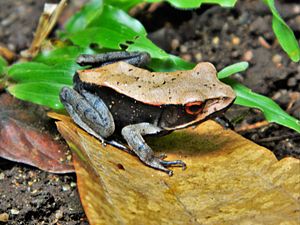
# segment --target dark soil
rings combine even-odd
[[[244,60],[249,62],[250,66],[246,73],[235,75],[235,78],[255,91],[273,98],[282,108],[295,117],[300,118],[300,65],[292,62],[283,51],[275,39],[271,27],[271,16],[267,8],[259,0],[250,0],[246,1],[240,1],[234,9],[226,9],[215,6],[206,6],[196,10],[179,11],[165,4],[158,6],[152,14],[145,9],[136,15],[143,23],[150,32],[150,38],[156,43],[167,51],[192,62],[205,61],[210,61],[219,69],[236,62]],[[47,173],[26,165],[15,163],[0,159],[0,213],[8,213],[9,220],[6,224],[87,224],[77,193],[75,175],[56,175]],[[235,128],[244,136],[272,150],[279,159],[288,156],[300,157],[300,135],[291,130],[275,124],[271,124],[260,126],[256,123],[264,120],[262,114],[257,110],[237,106],[233,106],[225,115],[234,122]],[[0,0],[0,43],[18,54],[30,44],[44,1],[24,0],[5,1]],[[298,41],[300,37],[300,4],[298,0],[282,2],[278,7],[285,20],[295,32]],[[249,126],[254,124],[258,125],[254,129]]]
[[[0,206],[0,213],[9,213],[9,220],[8,224],[55,224],[59,221],[59,224],[87,224],[85,216],[83,212],[76,188],[76,178],[72,175],[57,175],[45,172],[25,165],[13,163],[2,160],[0,162],[0,193],[1,197]]]

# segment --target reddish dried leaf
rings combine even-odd
[[[74,170],[71,162],[67,159],[69,154],[67,146],[62,142],[58,140],[58,134],[51,134],[49,129],[51,125],[44,112],[36,106],[15,99],[7,94],[2,94],[0,97],[0,157],[34,166],[46,171],[60,173],[73,172]]]
[[[185,172],[175,168],[173,177],[169,177],[164,173],[145,166],[134,156],[109,146],[104,147],[95,139],[73,124],[68,117],[60,116],[54,116],[61,121],[56,123],[59,130],[79,157],[74,162],[77,177],[79,193],[87,216],[91,224],[207,224],[299,224],[300,214],[300,161],[293,158],[288,158],[278,161],[270,151],[248,140],[229,130],[225,130],[211,120],[202,124],[195,129],[185,129],[155,140],[150,144],[154,149],[163,151],[168,153],[169,159],[183,158],[187,165]]]

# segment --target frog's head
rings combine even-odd
[[[186,78],[186,82],[183,83],[176,92],[177,100],[178,104],[165,105],[160,122],[161,122],[161,126],[168,130],[172,130],[184,128],[204,121],[210,118],[214,117],[228,109],[235,99],[236,96],[232,88],[228,85],[221,82],[217,77],[217,73],[215,67],[210,63],[199,63],[193,70],[189,71],[189,74]]]

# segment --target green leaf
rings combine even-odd
[[[150,64],[147,65],[147,67],[154,71],[159,72],[163,72],[181,70],[185,70],[192,69],[194,66],[194,64],[189,62],[187,62],[176,56],[171,55],[170,54],[168,58],[160,59],[155,59],[155,58],[151,60]]]
[[[75,44],[82,47],[88,47],[92,44],[96,44],[103,48],[121,49],[121,45],[128,45],[133,42],[141,36],[146,36],[146,32],[143,26],[136,20],[123,11],[114,7],[105,5],[103,11],[103,13],[96,18],[89,24],[88,28],[84,30],[84,32],[79,31],[77,32],[71,32],[67,35],[65,37],[71,40]]]
[[[105,48],[116,49],[121,50],[120,44],[121,44],[123,40],[129,40],[133,39],[133,36],[130,37],[125,34],[120,33],[116,30],[112,29],[108,29],[103,27],[100,28],[93,27],[89,28],[88,28],[83,32],[76,33],[68,35],[67,38],[73,42],[73,44],[83,47],[87,47],[91,45],[92,44],[96,44],[101,48]]]
[[[108,5],[104,5],[102,14],[93,19],[83,33],[82,31],[68,34],[65,37],[72,41],[76,45],[85,48],[92,44],[96,44],[100,47],[109,49],[120,50],[125,47],[129,51],[145,51],[149,53],[153,59],[151,64],[149,67],[157,71],[166,71],[182,69],[190,69],[192,64],[188,63],[177,57],[170,55],[155,45],[152,41],[147,38],[147,34],[142,24],[138,21],[131,17],[126,13],[124,11]]]
[[[53,109],[61,109],[64,107],[63,106],[60,102],[58,93],[59,93],[62,87],[67,85],[62,84],[58,84],[46,82],[32,82],[30,83],[21,83],[16,85],[10,86],[7,90],[13,95],[20,99],[32,102],[38,104],[42,105],[47,106]]]
[[[237,95],[237,100],[236,98],[235,103],[240,105],[259,109],[263,112],[266,119],[270,122],[275,122],[284,126],[291,128],[300,133],[300,121],[293,117],[288,114],[283,110],[271,99],[253,92],[248,88],[237,82],[229,78],[224,78],[226,79],[221,80],[228,84],[233,88]]]
[[[105,0],[105,4],[110,5],[116,7],[125,11],[127,11],[136,5],[142,2],[145,2],[142,0]]]
[[[73,77],[75,71],[81,68],[76,62],[76,58],[83,53],[91,53],[95,52],[88,48],[82,48],[74,46],[65,46],[63,47],[57,48],[51,51],[45,51],[38,55],[32,62],[20,63],[12,65],[8,70],[8,77],[18,83],[18,84],[8,88],[8,91],[16,97],[25,100],[50,107],[54,109],[62,109],[63,107],[58,98],[60,89],[63,86],[71,86]]]
[[[127,50],[130,51],[144,51],[148,52],[151,56],[151,58],[162,59],[167,59],[169,58],[169,54],[168,54],[160,48],[157,46],[150,40],[145,36],[140,36],[134,40],[132,44],[129,44]]]
[[[134,18],[130,16],[124,11],[116,7],[115,7],[108,5],[104,5],[102,13],[92,21],[91,22],[88,27],[104,27],[108,29],[110,29],[114,28],[118,32],[125,33],[131,35],[147,35],[147,33],[145,29],[141,23],[137,20]]]
[[[221,79],[231,76],[233,74],[238,73],[244,71],[249,67],[249,63],[247,62],[238,62],[240,63],[236,63],[231,65],[224,68],[220,71],[218,73],[218,78]]]
[[[7,64],[6,60],[1,56],[0,57],[0,77],[4,74],[6,70]]]
[[[91,54],[95,53],[92,49],[88,48],[81,48],[77,46],[65,46],[63,47],[55,48],[51,50],[45,50],[42,52],[36,57],[34,59],[35,62],[40,62],[48,65],[52,65],[67,61],[71,62],[72,60],[74,64],[75,64],[77,57],[81,54]]]
[[[273,15],[272,22],[272,24],[273,30],[279,42],[283,49],[289,56],[294,62],[298,62],[300,59],[300,48],[298,43],[293,32],[290,28],[283,20],[280,16],[275,7],[274,0],[264,0],[265,4],[267,4],[269,7]]]
[[[183,9],[193,8],[197,8],[201,6],[203,4],[218,4],[223,7],[233,7],[235,4],[237,0],[165,0],[168,2],[172,5],[179,8],[185,8]],[[147,2],[161,2],[161,0],[147,0]]]
[[[90,23],[92,21],[102,13],[103,7],[103,0],[93,0],[89,2],[91,3],[86,4],[82,9],[69,19],[70,20],[66,23],[65,28],[67,32],[77,32],[85,29]]]
[[[217,4],[224,7],[233,7],[235,4],[237,0],[166,0],[164,1],[168,2],[175,7],[180,8],[187,9],[196,8],[200,7],[203,4]],[[146,2],[152,3],[155,2],[163,2],[163,0],[105,0],[105,3],[117,7],[126,11],[127,11],[139,3]]]
[[[34,62],[30,62],[15,64],[9,68],[8,72],[8,76],[15,81],[22,83],[31,82],[47,82],[51,83],[71,85],[72,83],[72,78],[77,68],[81,68],[73,61],[66,61],[61,63],[50,66],[42,63]]]

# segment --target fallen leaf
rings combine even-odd
[[[8,94],[0,94],[0,157],[17,162],[23,163],[37,167],[48,172],[61,173],[73,172],[74,169],[68,155],[69,155],[67,146],[59,140],[58,133],[54,134],[50,132],[51,125],[44,112],[37,106],[17,100]]]
[[[300,224],[300,161],[294,158],[288,158],[278,161],[272,152],[244,138],[230,130],[225,130],[213,121],[208,121],[195,128],[191,128],[175,132],[167,136],[149,142],[158,154],[161,150],[169,155],[168,159],[182,159],[187,163],[187,168],[184,172],[179,168],[174,168],[174,175],[169,178],[166,174],[143,165],[136,157],[110,146],[103,147],[97,140],[73,124],[68,117],[55,116],[62,121],[57,122],[57,126],[60,132],[77,155],[74,163],[78,182],[78,187],[82,203],[90,224]]]

